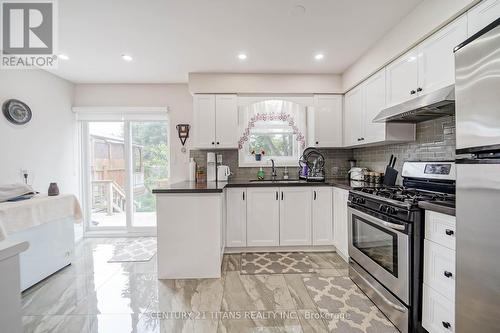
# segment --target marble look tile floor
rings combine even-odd
[[[24,332],[76,333],[115,332],[119,333],[166,332],[182,333],[241,332],[328,332],[328,321],[322,316],[321,309],[314,300],[303,279],[324,277],[332,281],[331,277],[347,276],[347,264],[335,253],[307,253],[316,272],[304,274],[274,274],[240,275],[241,257],[237,254],[225,254],[222,265],[222,279],[157,280],[156,255],[150,262],[127,262],[107,263],[115,248],[123,239],[95,238],[82,240],[75,248],[76,258],[74,263],[23,293],[22,298]]]

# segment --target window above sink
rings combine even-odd
[[[256,102],[240,108],[240,123],[239,128],[240,138],[238,143],[239,153],[239,167],[248,167],[269,166],[271,158],[275,161],[277,166],[297,166],[298,160],[302,152],[306,146],[307,128],[306,119],[306,107],[297,103],[288,100],[272,98]]]

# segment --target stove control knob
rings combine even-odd
[[[397,210],[396,208],[392,207],[388,207],[388,210],[387,211],[389,214],[396,215],[398,211]]]
[[[388,206],[384,205],[380,205],[379,210],[382,212],[387,212],[388,208]]]
[[[365,203],[365,200],[362,198],[358,197],[354,197],[353,199],[352,197],[352,202],[357,204],[361,204]]]

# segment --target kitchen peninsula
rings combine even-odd
[[[331,251],[336,249],[346,260],[347,244],[347,202],[348,190],[355,186],[364,186],[363,182],[352,183],[343,179],[334,179],[326,182],[317,183],[298,180],[210,182],[206,183],[182,182],[153,190],[157,198],[158,275],[159,279],[190,278],[217,278],[221,276],[221,260],[224,252],[263,251]]]

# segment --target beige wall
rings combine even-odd
[[[187,84],[86,84],[80,84],[75,86],[75,95],[74,106],[124,106],[135,107],[139,106],[150,107],[160,107],[167,106],[169,110],[170,130],[170,145],[171,149],[170,158],[170,181],[175,182],[187,179],[188,173],[189,152],[183,153],[181,151],[182,146],[177,136],[175,126],[180,123],[185,123],[192,124],[193,118],[193,112],[192,97],[189,92]],[[188,150],[192,139],[188,139],[186,146]]]
[[[479,1],[480,0],[425,0],[404,18],[381,39],[373,43],[374,45],[352,65],[342,75],[343,90],[347,91],[378,70],[388,63],[404,53],[421,41]]]
[[[189,89],[191,93],[228,93],[251,94],[302,94],[325,93],[342,93],[342,83],[340,75],[330,74],[239,74],[235,73],[231,74],[217,73],[189,73]]]

